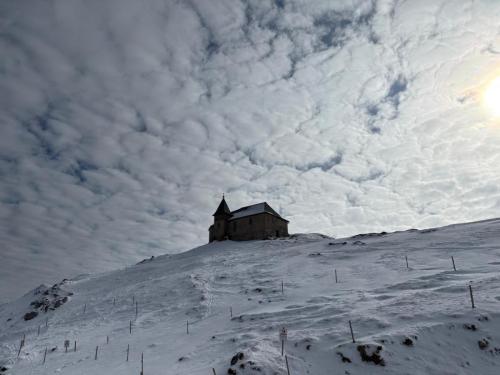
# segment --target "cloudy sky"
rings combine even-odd
[[[496,0],[55,0],[8,0],[0,2],[0,301],[12,298],[42,281],[51,282],[83,272],[101,271],[130,264],[150,255],[179,252],[206,242],[212,215],[224,191],[231,209],[265,200],[290,221],[290,232],[320,232],[337,237],[362,232],[427,227],[500,216],[500,121],[483,105],[482,95],[489,82],[500,74],[500,1]]]

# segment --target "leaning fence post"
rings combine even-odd
[[[287,374],[290,375],[289,365],[288,362],[287,355],[285,355],[285,359],[287,370]]]
[[[84,313],[85,315],[86,311],[86,304],[84,304],[83,314]]]
[[[97,360],[98,356],[98,346],[96,346],[95,355],[95,360]]]
[[[129,333],[132,334],[132,322],[130,319],[129,324]]]
[[[40,334],[40,325],[38,325],[37,336],[41,335]]]
[[[144,360],[143,353],[141,353],[141,371],[140,375],[144,375]]]
[[[216,375],[216,372],[214,368],[212,368],[213,374],[214,375]]]
[[[474,299],[473,294],[472,287],[469,283],[469,289],[471,302],[472,308],[475,308]]]
[[[284,293],[284,283],[282,279],[281,284],[281,291],[283,295]]]
[[[352,340],[353,344],[354,343],[356,342],[354,337],[352,325],[351,320],[349,320],[349,324]]]
[[[186,333],[189,334],[189,322],[187,319],[186,324]]]
[[[77,342],[75,339],[74,344],[74,352],[76,352]]]
[[[335,282],[338,283],[337,270],[336,269],[334,270],[335,276]]]
[[[456,266],[455,265],[454,258],[455,257],[451,256],[452,263],[454,271],[456,271]]]
[[[127,348],[126,360],[128,363],[129,359],[129,348],[130,350],[129,345],[128,343]]]
[[[232,307],[230,307],[230,316],[232,319],[233,316]]]
[[[138,303],[136,300],[135,305],[135,319],[137,319],[138,315]]]
[[[106,344],[109,344],[109,336],[106,336]]]
[[[20,342],[19,350],[18,351],[17,356],[19,359],[20,353],[25,343],[25,337],[24,335]]]
[[[406,264],[406,268],[409,269],[408,259],[406,255],[405,256]]]
[[[44,364],[45,364],[47,352],[47,347],[46,347],[44,352],[43,363]]]

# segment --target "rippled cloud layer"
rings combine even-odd
[[[224,191],[232,208],[266,200],[290,220],[290,232],[322,232],[336,237],[360,232],[426,227],[499,216],[500,200],[500,125],[482,107],[480,97],[485,84],[500,71],[499,1],[296,0],[154,0],[18,1],[0,3],[0,177],[0,299],[9,298],[41,281],[50,281],[80,272],[99,271],[129,264],[149,255],[181,251],[207,241],[209,221]]]

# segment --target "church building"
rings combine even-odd
[[[284,237],[288,236],[288,221],[283,218],[265,202],[243,207],[234,211],[230,211],[223,195],[222,200],[213,216],[214,218],[214,224],[209,227],[209,242],[225,240],[226,239],[238,241],[249,240],[260,240],[275,237]]]

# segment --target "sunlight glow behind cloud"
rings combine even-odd
[[[496,77],[492,82],[491,81],[485,91],[484,96],[484,101],[486,106],[491,113],[497,117],[500,117],[500,77]]]
[[[108,270],[154,254],[181,251],[207,241],[211,215],[224,191],[232,208],[266,200],[290,221],[290,232],[320,232],[335,236],[364,232],[434,226],[498,216],[500,205],[500,135],[477,95],[485,78],[498,67],[500,1],[292,0],[135,1],[131,0],[33,1],[20,0],[0,3],[0,48],[3,56],[0,71],[0,117],[2,125],[0,141],[0,203],[1,275],[0,300],[43,280],[50,281],[81,272]]]

